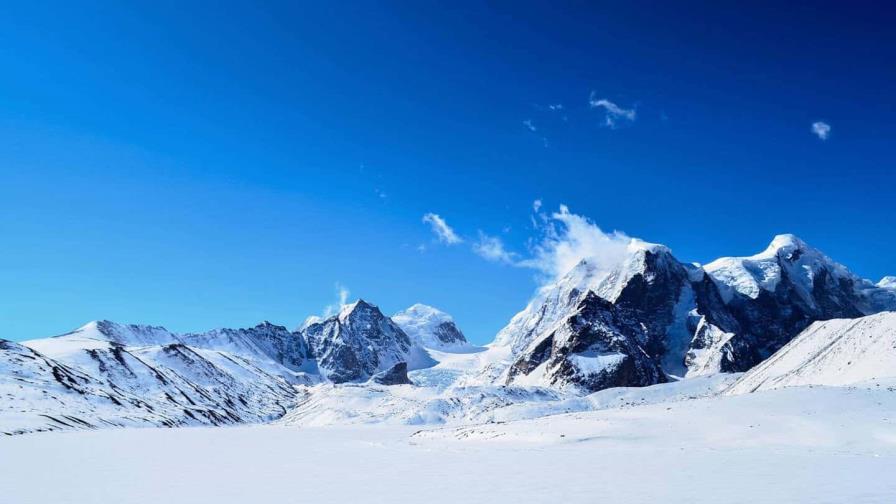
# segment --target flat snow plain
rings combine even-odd
[[[644,503],[671,502],[706,503],[896,503],[896,393],[892,387],[874,385],[870,388],[802,387],[558,415],[502,423],[424,428],[399,425],[352,425],[337,427],[304,427],[277,425],[230,428],[126,429],[24,435],[0,439],[0,502],[21,504],[158,503],[457,503]]]

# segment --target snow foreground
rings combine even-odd
[[[272,425],[254,427],[159,429],[120,429],[9,437],[0,440],[0,485],[4,501],[22,504],[165,503],[321,502],[542,503],[547,500],[569,503],[617,502],[762,503],[891,503],[896,495],[896,415],[896,394],[885,388],[818,387],[785,389],[737,396],[721,396],[482,425],[419,430],[409,426],[367,426],[295,428]],[[53,474],[53,485],[46,484],[47,474]]]

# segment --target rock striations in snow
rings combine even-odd
[[[733,394],[793,386],[812,385],[822,385],[837,386],[876,382],[892,383],[896,377],[896,312],[886,312],[855,319],[838,319],[815,322],[772,356],[748,372],[727,391]]]
[[[174,334],[160,327],[118,324],[110,321],[94,321],[66,335],[17,343],[0,340],[0,431],[9,433],[109,426],[154,426],[215,425],[268,421],[282,416],[297,403],[297,385],[310,385],[322,380],[363,382],[373,377],[378,383],[408,384],[407,365],[423,366],[432,363],[426,351],[412,343],[399,327],[368,302],[360,301],[344,307],[338,315],[307,327],[304,332],[290,332],[286,328],[265,322],[249,329],[218,329],[202,333]]]

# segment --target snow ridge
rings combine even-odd
[[[771,357],[747,373],[728,390],[731,394],[803,385],[818,385],[841,386],[896,378],[896,312],[885,312],[856,319],[837,319],[814,323]]]

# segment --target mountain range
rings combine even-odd
[[[876,284],[860,277],[792,235],[779,235],[762,252],[748,257],[725,257],[702,266],[678,261],[667,247],[632,239],[620,264],[607,265],[584,259],[561,278],[541,288],[533,299],[485,348],[471,345],[449,315],[420,303],[389,317],[364,299],[342,307],[338,313],[325,319],[312,319],[297,331],[266,322],[251,328],[177,334],[158,327],[95,321],[64,335],[15,343],[0,339],[0,431],[10,434],[60,429],[129,426],[221,425],[303,417],[303,408],[324,405],[314,393],[334,385],[388,395],[404,386],[449,391],[452,396],[435,396],[430,405],[442,413],[479,405],[484,411],[526,400],[555,401],[617,387],[642,387],[697,377],[749,371],[732,390],[749,391],[782,384],[812,382],[805,374],[843,375],[842,366],[863,370],[844,375],[855,382],[873,373],[896,373],[892,359],[869,364],[868,350],[894,353],[896,314],[876,314],[896,310],[896,279],[887,277]],[[822,338],[836,339],[839,351],[817,343]]]

